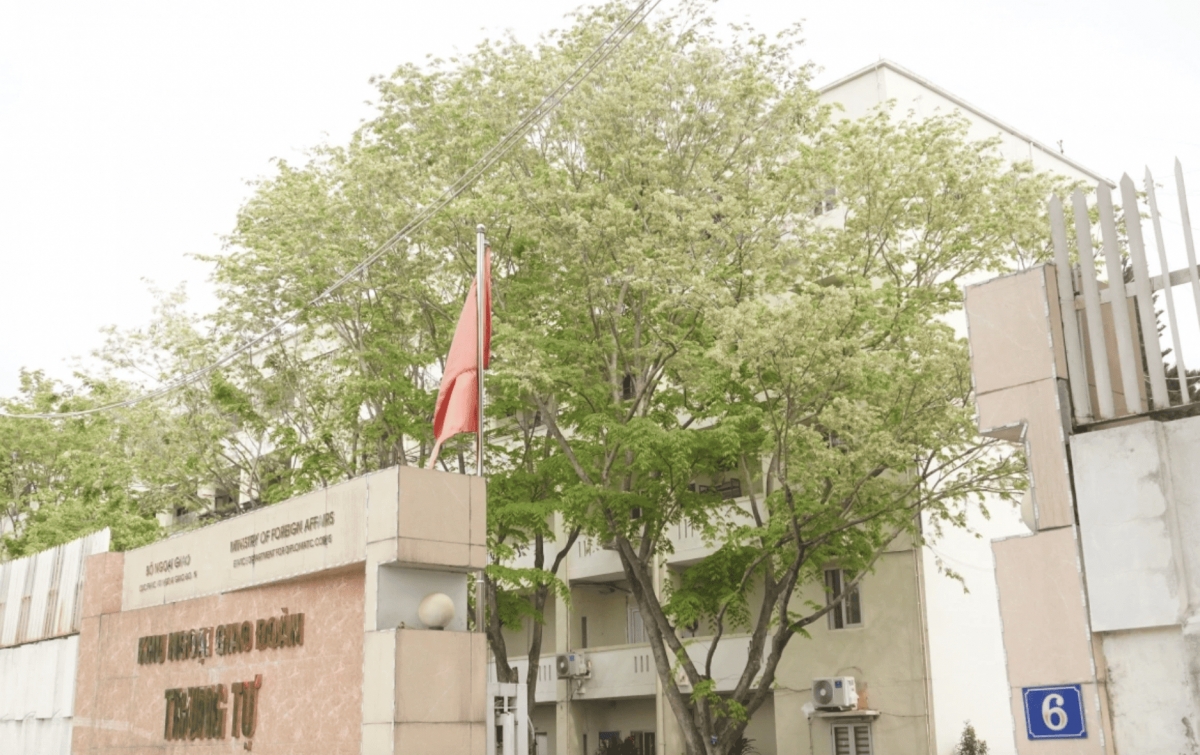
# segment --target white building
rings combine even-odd
[[[843,117],[854,119],[862,117],[881,105],[893,103],[896,116],[910,115],[920,119],[956,112],[965,117],[969,125],[969,138],[979,140],[999,136],[1001,154],[1012,162],[1029,161],[1036,170],[1051,172],[1092,184],[1108,180],[1065,155],[950,92],[889,60],[883,59],[820,88],[821,102],[840,106]]]

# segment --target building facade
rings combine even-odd
[[[990,539],[1029,532],[1019,510],[993,505],[991,519],[973,516],[970,524],[984,536],[953,532],[926,548],[898,543],[860,584],[856,612],[810,626],[811,638],[794,637],[781,661],[769,700],[750,722],[745,735],[762,755],[925,753],[949,755],[968,719],[997,755],[1015,752],[1016,744]],[[570,603],[558,599],[547,611],[535,709],[530,712],[531,732],[538,755],[595,755],[604,740],[634,738],[644,755],[678,755],[684,751],[680,731],[661,691],[639,616],[615,552],[581,539],[572,549],[558,574],[570,585]],[[822,102],[840,107],[840,117],[859,118],[890,102],[896,115],[922,117],[955,112],[967,118],[971,139],[999,137],[1001,153],[1013,161],[1032,161],[1034,167],[1091,184],[1105,179],[952,94],[889,61],[880,61],[820,89]],[[853,676],[860,694],[858,709],[833,714],[813,709],[814,678]],[[712,552],[685,523],[670,533],[674,551],[665,561],[659,583]],[[726,637],[719,645],[715,662],[717,690],[731,690],[745,664],[748,638]],[[554,657],[569,652],[582,653],[592,669],[587,680],[559,680]],[[529,647],[530,627],[506,635],[509,657],[523,683],[530,672],[521,650]],[[827,599],[821,585],[809,585],[801,598],[821,604]],[[706,652],[704,636],[693,637],[689,652]],[[966,586],[943,575],[943,566],[963,576]],[[965,319],[954,322],[965,336]],[[516,563],[532,567],[531,556]]]

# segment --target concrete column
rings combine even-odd
[[[577,705],[572,701],[574,684],[571,680],[555,680],[556,708],[555,755],[584,755],[582,744],[583,723],[578,714]],[[559,595],[555,593],[555,622],[554,645],[556,655],[571,651],[571,630],[573,615],[569,603]],[[556,542],[563,542],[565,538],[565,528],[562,515],[557,512],[554,516],[554,532]],[[570,586],[572,557],[569,553],[561,567],[561,578]]]
[[[685,751],[683,732],[673,711],[664,693],[661,679],[656,682],[656,755],[683,755]]]
[[[368,755],[416,752],[475,755],[484,751],[487,652],[485,634],[467,631],[467,579],[485,564],[486,485],[483,479],[401,466],[360,478],[367,502],[367,534],[365,580],[362,753]],[[417,610],[422,598],[433,592],[446,593],[454,603],[455,617],[445,631],[430,631],[420,620]]]
[[[666,696],[663,683],[656,673],[656,755],[683,755],[685,748],[682,730]],[[669,570],[665,563],[656,561],[653,573],[655,593],[661,597],[665,580],[669,579]]]

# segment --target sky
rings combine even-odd
[[[307,149],[323,142],[342,143],[371,112],[372,78],[431,55],[446,57],[509,30],[525,42],[565,23],[577,0],[526,0],[504,3],[463,0],[428,2],[212,0],[202,4],[125,1],[8,0],[0,5],[0,396],[15,394],[22,366],[69,378],[74,361],[103,343],[103,326],[140,327],[151,319],[155,291],[185,285],[198,312],[214,306],[208,267],[193,256],[218,254],[254,179],[271,175],[275,158],[303,161]],[[1180,250],[1172,165],[1179,156],[1189,177],[1197,224],[1200,215],[1200,3],[1188,0],[1034,2],[1030,0],[782,2],[778,0],[727,0],[714,5],[714,16],[772,33],[804,20],[807,56],[821,68],[815,83],[829,82],[885,56],[1049,145],[1062,141],[1066,155],[1115,180],[1128,171],[1138,182],[1147,165],[1164,187],[1160,195],[1169,247]]]

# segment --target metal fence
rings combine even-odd
[[[79,632],[81,612],[83,564],[88,555],[109,551],[110,532],[107,528],[87,536],[21,559],[0,563],[0,647],[16,645]]]
[[[1192,403],[1190,384],[1200,378],[1187,376],[1174,288],[1189,285],[1200,317],[1200,271],[1197,266],[1182,168],[1177,160],[1174,169],[1188,267],[1170,272],[1153,176],[1147,168],[1144,180],[1144,193],[1160,274],[1151,277],[1148,266],[1142,214],[1137,188],[1128,174],[1122,177],[1119,186],[1125,243],[1118,235],[1118,217],[1109,185],[1097,185],[1095,208],[1098,218],[1101,259],[1108,283],[1098,280],[1091,213],[1084,193],[1077,190],[1072,197],[1075,247],[1082,264],[1072,266],[1064,206],[1059,196],[1051,198],[1049,208],[1069,383],[1075,423],[1081,425]],[[1165,307],[1176,374],[1170,376],[1163,358],[1164,348],[1156,311],[1158,292]]]

